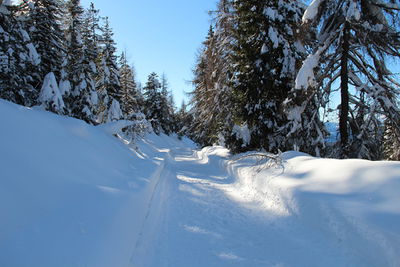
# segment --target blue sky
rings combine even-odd
[[[185,97],[184,92],[192,91],[192,87],[187,81],[192,80],[192,70],[195,64],[197,52],[208,31],[210,19],[207,11],[215,9],[217,0],[120,0],[116,1],[102,0],[82,0],[82,5],[87,8],[92,1],[96,8],[100,10],[100,16],[109,16],[111,25],[114,31],[114,38],[120,52],[126,49],[130,63],[134,65],[138,80],[144,84],[149,74],[154,71],[160,75],[166,74],[178,108]]]

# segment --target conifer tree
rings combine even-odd
[[[137,85],[135,81],[134,71],[132,67],[128,64],[126,56],[126,52],[123,52],[120,57],[119,66],[120,72],[120,82],[122,95],[121,99],[122,109],[124,114],[126,118],[130,118],[136,113],[141,111],[141,107],[139,105],[139,94],[137,90]]]
[[[195,140],[202,145],[211,145],[218,140],[217,134],[219,122],[215,115],[219,114],[211,110],[214,106],[214,104],[221,105],[221,103],[214,103],[216,96],[215,83],[216,75],[213,75],[217,67],[215,63],[216,58],[216,40],[214,30],[211,25],[206,39],[203,43],[203,48],[198,57],[198,61],[194,71],[195,78],[194,78],[193,82],[195,89],[192,93],[192,101],[195,118],[192,130]]]
[[[236,41],[233,48],[234,53],[233,62],[235,76],[232,84],[234,92],[234,99],[237,106],[234,121],[236,125],[233,130],[233,137],[241,134],[236,131],[242,129],[249,130],[250,140],[240,140],[233,138],[233,144],[227,143],[231,148],[237,151],[259,149],[264,149],[271,152],[288,149],[284,127],[287,121],[281,105],[288,95],[294,84],[294,76],[296,72],[296,65],[302,58],[301,46],[296,42],[296,33],[298,25],[301,20],[302,9],[299,3],[294,1],[251,0],[253,1],[234,1],[234,37]]]
[[[93,3],[91,3],[89,8],[87,9],[83,15],[82,28],[82,37],[85,49],[86,56],[89,62],[91,69],[92,74],[95,76],[97,75],[96,61],[97,61],[99,54],[99,46],[100,34],[99,36],[100,29],[99,20],[100,22],[99,14],[99,10],[96,9]]]
[[[372,124],[377,124],[378,114],[383,114],[392,125],[395,133],[400,139],[400,114],[396,99],[398,95],[398,83],[385,63],[388,58],[400,56],[400,42],[398,14],[399,8],[393,1],[331,0],[314,0],[303,15],[303,23],[307,28],[314,27],[318,30],[317,40],[318,45],[312,54],[306,59],[299,73],[296,88],[300,91],[307,91],[306,95],[326,94],[330,95],[332,85],[336,80],[340,80],[340,93],[341,97],[339,113],[340,136],[339,149],[335,156],[344,157],[360,157],[372,159],[379,158],[379,154],[373,153],[375,147],[379,147],[382,139],[381,131],[370,132]],[[366,102],[369,108],[361,108]],[[357,122],[354,127],[355,118],[357,116]]]
[[[29,35],[26,30],[23,20],[15,13],[18,11],[16,7],[12,6],[6,1],[1,1],[0,4],[0,97],[18,104],[29,106],[35,105],[38,94],[38,90],[34,87],[39,79],[35,70],[40,63],[40,57],[32,43]]]
[[[176,128],[174,116],[175,114],[173,98],[169,91],[168,86],[168,82],[166,77],[164,73],[161,78],[160,104],[160,111],[162,115],[161,114],[160,120],[160,124],[166,134],[170,134],[175,131]]]
[[[183,100],[180,108],[176,115],[176,132],[180,138],[181,137],[186,136],[190,138],[192,137],[190,130],[193,120],[193,118],[191,114],[187,111],[187,106],[185,102]]]
[[[98,93],[99,99],[98,122],[101,123],[109,120],[108,112],[119,113],[114,111],[118,105],[119,108],[120,105],[113,104],[114,100],[120,103],[121,97],[120,77],[117,62],[117,58],[115,54],[116,50],[115,43],[113,39],[113,33],[110,27],[108,17],[104,17],[104,24],[101,28],[100,52],[97,61],[97,68],[98,74],[96,80],[96,86]]]
[[[158,134],[161,133],[162,129],[161,122],[163,115],[161,107],[161,84],[159,78],[157,74],[153,72],[148,77],[145,87],[143,88],[144,92],[145,102],[145,112],[146,118],[150,121],[154,131]]]
[[[120,83],[119,78],[119,71],[117,63],[117,56],[115,55],[116,51],[115,43],[113,39],[113,34],[112,30],[110,26],[108,17],[104,17],[104,24],[101,29],[102,33],[101,38],[101,45],[100,60],[99,73],[101,86],[106,88],[108,94],[112,97],[118,101],[120,101],[121,97]]]
[[[64,44],[65,43],[64,34],[62,29],[63,21],[62,22],[63,4],[61,0],[23,0],[23,2],[20,6],[21,15],[27,16],[26,24],[29,28],[28,31],[34,45],[41,58],[41,63],[39,69],[39,73],[41,78],[37,86],[40,87],[42,81],[47,74],[51,72],[55,73],[56,79],[60,81],[62,65],[64,60],[65,49]]]
[[[214,27],[211,25],[206,39],[203,44],[203,48],[198,57],[198,61],[194,70],[194,78],[193,82],[195,89],[192,93],[191,105],[193,106],[191,113],[193,114],[193,121],[190,131],[194,140],[202,145],[211,145],[220,141],[223,142],[222,137],[230,136],[233,123],[232,120],[232,111],[234,108],[232,101],[232,89],[231,84],[233,63],[232,58],[233,53],[232,48],[234,42],[233,33],[233,9],[231,0],[221,0],[218,5],[217,11],[213,12],[215,23]]]
[[[92,75],[94,74],[91,65],[90,55],[88,54],[82,38],[83,26],[83,9],[80,4],[80,0],[68,0],[67,5],[68,15],[66,28],[68,59],[68,61],[66,69],[71,86],[71,92],[68,97],[69,103],[70,115],[76,117],[92,124],[96,122],[96,108],[98,101],[97,93]]]
[[[388,160],[391,160],[400,161],[400,139],[398,138],[398,134],[396,134],[395,129],[388,120],[385,123],[384,144],[384,158]]]

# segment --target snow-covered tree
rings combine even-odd
[[[145,104],[144,109],[146,117],[151,123],[154,131],[158,134],[162,131],[161,121],[163,114],[161,107],[161,84],[159,78],[157,74],[153,72],[148,77],[145,87],[143,88],[145,100]]]
[[[161,113],[162,115],[160,118],[160,124],[166,134],[171,134],[169,133],[175,132],[176,128],[175,121],[175,112],[174,101],[171,93],[169,92],[168,83],[167,79],[165,74],[163,74],[161,78],[160,104]]]
[[[281,105],[288,95],[294,84],[297,63],[301,60],[304,50],[297,41],[296,34],[303,10],[300,3],[296,1],[248,0],[250,1],[233,1],[234,14],[233,18],[234,22],[233,69],[234,77],[232,85],[234,92],[234,101],[236,105],[234,116],[235,129],[249,129],[250,139],[245,143],[238,139],[236,130],[232,132],[232,138],[227,139],[227,145],[237,151],[253,149],[264,149],[268,151],[275,152],[289,148],[286,139],[286,133],[285,129],[286,119]]]
[[[180,108],[176,114],[176,133],[177,133],[179,137],[187,136],[188,137],[192,137],[192,133],[190,131],[193,122],[193,118],[192,115],[188,112],[187,107],[187,106],[184,101],[183,101]]]
[[[133,114],[141,111],[141,107],[139,105],[139,94],[135,80],[135,74],[133,68],[128,64],[125,51],[123,52],[120,57],[119,67],[121,91],[122,92],[121,101],[122,109],[125,117],[129,117]]]
[[[120,104],[116,99],[112,99],[112,102],[109,109],[107,113],[107,122],[117,121],[118,120],[123,119],[123,116],[122,111],[120,105]]]
[[[109,95],[118,101],[120,101],[121,97],[120,83],[119,79],[120,79],[119,71],[117,63],[116,48],[111,27],[110,26],[108,17],[104,17],[104,24],[101,30],[102,32],[100,44],[101,44],[101,51],[99,56],[98,65],[98,70],[99,74],[97,83],[99,87],[104,87]]]
[[[111,106],[114,100],[120,102],[121,98],[120,76],[117,62],[117,58],[115,54],[116,50],[115,43],[113,39],[113,33],[110,27],[108,17],[104,17],[104,24],[101,28],[100,52],[97,61],[97,67],[96,88],[98,92],[99,99],[98,120],[99,123],[107,121],[108,116],[108,112],[112,110]]]
[[[58,80],[60,78],[62,65],[65,51],[64,44],[64,34],[62,29],[63,1],[59,0],[23,0],[20,6],[20,15],[26,17],[25,22],[29,28],[28,32],[37,51],[41,58],[41,63],[38,69],[42,80],[48,73],[53,72]]]
[[[192,107],[193,122],[190,127],[191,136],[194,140],[202,145],[211,145],[218,142],[221,136],[226,136],[231,133],[232,125],[232,110],[234,110],[233,104],[231,99],[232,93],[231,81],[232,73],[232,45],[235,41],[233,37],[233,21],[232,0],[221,0],[218,4],[217,12],[213,12],[215,24],[211,26],[206,39],[203,43],[203,47],[198,57],[196,66],[194,70],[194,77],[193,82],[195,89],[192,93],[191,103]]]
[[[67,110],[64,102],[63,97],[58,86],[54,73],[51,72],[45,76],[44,80],[38,100],[38,101],[43,108],[58,114],[66,114]]]
[[[17,8],[13,6],[7,1],[1,1],[0,4],[0,98],[6,99],[21,105],[31,106],[36,104],[36,100],[38,96],[38,90],[36,84],[40,79],[36,72],[37,67],[40,63],[40,57],[31,41],[30,37],[24,26],[23,19],[16,14]]]
[[[96,123],[96,109],[98,102],[98,97],[93,77],[94,73],[91,64],[92,62],[82,39],[83,25],[83,9],[80,4],[80,0],[69,0],[67,3],[66,33],[67,59],[67,64],[66,68],[68,80],[71,85],[70,95],[67,98],[71,116],[84,120],[90,123]]]
[[[335,82],[340,80],[340,99],[339,114],[340,136],[339,149],[335,156],[346,157],[360,157],[373,159],[379,156],[373,153],[375,147],[379,146],[382,138],[380,131],[370,132],[371,123],[382,115],[391,123],[396,135],[400,133],[400,112],[396,102],[399,92],[398,88],[399,84],[386,64],[388,58],[400,56],[400,41],[398,13],[400,9],[396,1],[386,0],[373,1],[355,0],[314,0],[307,9],[302,19],[306,28],[314,27],[318,32],[316,40],[318,45],[313,52],[305,61],[297,77],[296,88],[299,94],[309,95],[308,100],[317,94],[330,95]],[[357,122],[356,127],[350,124]],[[325,103],[319,103],[319,107]]]
[[[399,134],[395,132],[396,130],[391,124],[388,120],[385,124],[384,145],[384,158],[388,160],[393,160],[400,161],[400,141]]]
[[[100,29],[99,20],[100,22],[99,14],[99,10],[95,9],[94,3],[91,3],[89,8],[85,12],[83,15],[82,28],[82,37],[85,49],[86,56],[89,62],[91,68],[91,72],[95,75],[97,75],[96,61],[97,61],[99,55],[99,51]]]

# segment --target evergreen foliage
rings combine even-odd
[[[1,3],[0,4],[0,90],[0,97],[18,104],[29,106],[36,104],[36,100],[38,96],[38,89],[35,87],[36,81],[40,79],[35,71],[40,63],[40,57],[37,52],[28,33],[25,28],[22,20],[16,14],[17,8]]]
[[[66,28],[67,54],[67,64],[66,69],[71,87],[70,93],[68,97],[70,115],[84,120],[93,124],[96,122],[96,109],[98,102],[98,97],[93,77],[94,73],[90,63],[91,63],[91,55],[87,53],[87,50],[82,38],[83,26],[83,15],[84,11],[80,4],[80,0],[69,0],[67,3],[67,10],[68,12]]]
[[[110,26],[108,17],[104,17],[104,24],[101,30],[102,33],[100,42],[101,48],[98,61],[99,61],[98,70],[99,74],[98,79],[98,87],[103,88],[107,91],[107,94],[115,100],[120,101],[122,96],[121,92],[121,88],[119,78],[119,71],[117,63],[116,48],[111,27]]]
[[[248,128],[250,132],[250,140],[246,140],[240,147],[232,146],[236,150],[252,150],[261,148],[271,152],[290,149],[285,139],[286,134],[285,129],[286,119],[281,105],[288,96],[289,91],[293,88],[293,84],[296,67],[301,59],[303,50],[300,44],[296,42],[295,34],[301,18],[302,10],[296,1],[284,1],[254,0],[252,1],[234,1],[234,19],[235,23],[234,34],[235,41],[233,48],[234,55],[233,60],[233,71],[235,75],[232,85],[237,108],[234,121],[238,126]]]
[[[223,137],[230,135],[233,126],[232,111],[234,108],[234,104],[232,100],[232,89],[231,85],[233,60],[232,59],[233,52],[232,47],[235,40],[233,37],[233,23],[232,2],[228,0],[222,0],[218,5],[217,11],[213,12],[215,17],[215,25],[210,27],[206,40],[198,57],[198,61],[194,70],[194,78],[193,83],[195,88],[192,94],[191,104],[193,107],[191,113],[193,116],[193,122],[190,128],[191,136],[194,140],[204,146],[213,144],[219,142],[223,142]]]
[[[41,57],[41,63],[39,66],[40,82],[37,86],[41,86],[41,82],[48,73],[53,72],[58,80],[61,78],[61,67],[64,59],[65,51],[64,43],[65,45],[64,33],[62,28],[63,22],[62,18],[64,13],[63,6],[63,1],[59,0],[23,0],[20,6],[21,17],[25,17],[28,32],[37,51]]]
[[[136,113],[141,111],[139,104],[139,93],[137,89],[137,85],[135,81],[134,71],[132,67],[128,64],[126,56],[126,52],[123,52],[120,57],[119,65],[120,73],[120,82],[122,95],[121,97],[121,101],[123,108],[123,112],[126,117],[129,117]]]
[[[154,131],[158,134],[162,132],[169,134],[175,131],[176,127],[174,119],[174,109],[172,97],[169,96],[168,87],[168,83],[164,74],[160,83],[158,74],[153,72],[148,77],[145,87],[143,88],[145,101],[144,109],[146,117],[151,123]]]
[[[160,119],[162,115],[161,104],[161,84],[159,78],[157,74],[153,72],[148,77],[145,87],[143,88],[145,100],[145,114],[147,118],[151,123],[153,128],[156,133],[160,133],[162,129],[161,128]]]
[[[166,77],[164,73],[161,78],[160,106],[161,112],[160,122],[161,126],[166,134],[170,134],[175,131],[176,127],[175,122],[175,117],[174,119],[175,114],[174,101],[172,96],[169,91],[168,86],[168,82]]]
[[[333,90],[334,82],[340,79],[340,92],[341,98],[339,110],[340,140],[338,147],[333,156],[345,157],[357,157],[371,159],[381,159],[381,150],[376,148],[381,147],[383,123],[380,118],[383,114],[395,129],[395,133],[399,138],[400,113],[396,101],[399,92],[398,88],[399,84],[395,79],[385,62],[391,57],[399,57],[400,42],[398,13],[399,7],[391,1],[373,1],[351,0],[340,1],[332,0],[312,1],[303,18],[303,24],[307,27],[314,27],[318,30],[317,39],[317,45],[305,64],[299,74],[303,80],[309,79],[309,83],[299,83],[297,89],[309,90],[311,95],[322,94],[324,98],[329,98]],[[325,103],[319,102],[316,108],[324,107]],[[310,72],[309,70],[318,66],[318,71]],[[307,71],[311,75],[304,75]]]

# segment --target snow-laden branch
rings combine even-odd
[[[320,6],[324,0],[313,0],[306,10],[305,10],[304,14],[302,18],[302,21],[304,24],[312,22],[316,17],[318,13],[318,10]]]

